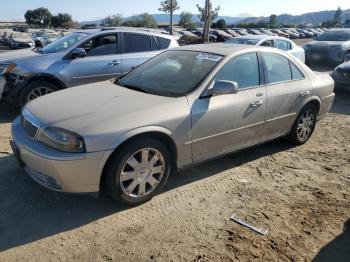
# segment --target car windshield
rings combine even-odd
[[[255,45],[261,40],[257,39],[240,38],[235,37],[237,38],[230,39],[225,42],[225,43],[230,44],[238,44],[251,45]]]
[[[317,41],[350,41],[350,30],[348,31],[329,31],[324,33],[317,38]]]
[[[65,36],[55,41],[41,49],[41,52],[46,53],[54,53],[59,52],[65,50],[81,40],[87,36],[89,34],[83,33],[72,33],[72,34]]]
[[[218,63],[223,57],[215,54],[191,51],[168,51],[159,55],[145,63],[129,73],[118,82],[118,85],[143,92],[162,96],[177,97],[186,95],[195,89],[208,74]]]

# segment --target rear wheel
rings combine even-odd
[[[154,139],[142,139],[131,142],[119,150],[111,159],[107,170],[105,184],[107,190],[110,196],[116,201],[126,205],[135,205],[143,203],[149,200],[154,196],[159,193],[165,184],[171,171],[171,157],[169,151],[164,144]]]
[[[289,141],[296,145],[301,145],[305,143],[309,140],[313,133],[316,126],[317,114],[317,112],[315,106],[311,104],[307,104],[302,110],[298,116],[293,126],[288,138]]]
[[[34,81],[27,85],[21,93],[19,99],[19,103],[20,107],[22,107],[27,103],[35,99],[40,97],[54,92],[59,90],[59,88],[54,84],[47,81]]]

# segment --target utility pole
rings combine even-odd
[[[170,35],[173,35],[173,0],[170,0],[170,7],[171,5],[170,12]]]

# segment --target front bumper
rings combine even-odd
[[[18,157],[23,164],[26,171],[35,181],[45,187],[53,190],[71,193],[85,193],[98,192],[100,188],[100,179],[104,165],[112,151],[106,151],[90,153],[76,154],[62,152],[49,148],[36,140],[32,139],[25,134],[21,124],[20,117],[17,117],[12,125],[12,137],[14,145],[17,149]]]
[[[6,80],[2,77],[4,76],[0,76],[0,102],[2,100],[2,96],[3,92],[6,82]]]

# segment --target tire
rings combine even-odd
[[[18,103],[21,108],[28,102],[37,98],[44,95],[54,92],[58,91],[59,89],[55,84],[51,83],[52,82],[37,80],[39,81],[34,81],[30,83],[26,86],[24,88],[20,94]],[[38,90],[38,93],[35,94],[35,90]],[[44,89],[45,90],[47,91],[45,93]]]
[[[317,112],[316,107],[312,104],[307,104],[301,111],[298,116],[294,124],[288,137],[288,140],[295,145],[302,145],[306,143],[311,137],[314,131],[316,126],[317,116]]]
[[[160,192],[166,183],[172,168],[171,165],[171,156],[169,151],[165,145],[156,139],[148,138],[133,141],[117,150],[110,160],[106,172],[106,177],[104,183],[104,185],[112,199],[124,205],[131,206],[138,205],[147,202]],[[148,150],[148,154],[147,161],[142,162],[142,154]],[[154,160],[158,158],[159,160],[152,165],[151,160]],[[130,158],[131,156],[135,156],[131,162]],[[161,170],[163,171],[156,173],[151,173]],[[151,182],[155,186],[151,187]]]

